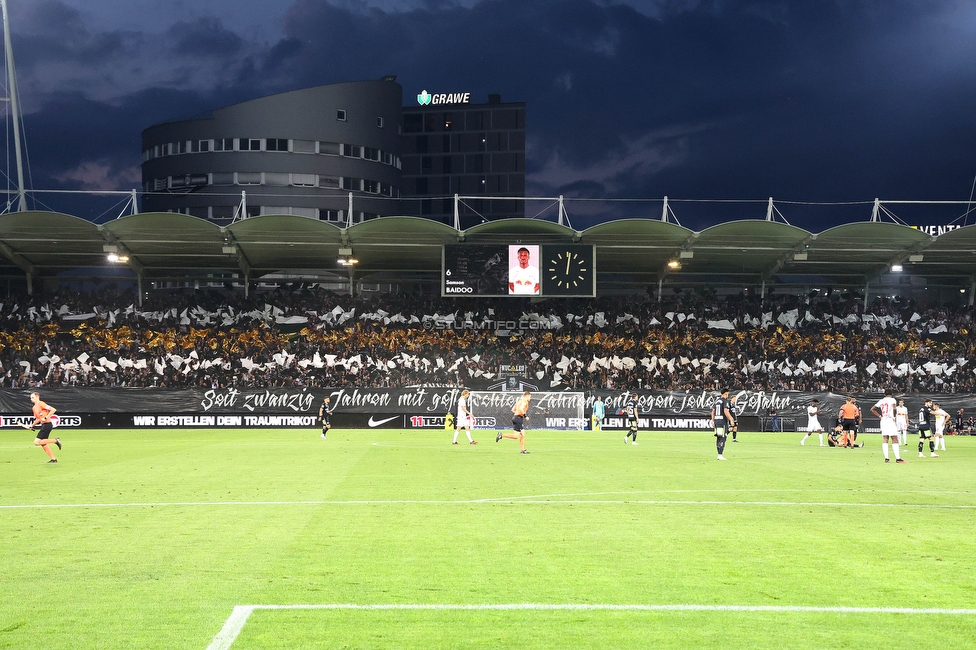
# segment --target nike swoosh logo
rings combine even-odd
[[[374,420],[373,416],[371,416],[368,422],[368,427],[376,427],[391,421],[395,419],[400,416],[395,416],[379,420]]]

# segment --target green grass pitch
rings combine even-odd
[[[475,432],[479,444],[451,446],[447,431],[336,430],[324,441],[315,430],[65,431],[57,466],[32,444],[29,431],[0,431],[0,648],[86,649],[517,648],[976,648],[976,613],[976,575],[976,439],[950,437],[940,459],[918,459],[914,437],[903,451],[908,465],[884,464],[878,435],[862,436],[868,446],[854,450],[799,446],[801,434],[741,434],[719,463],[709,434],[641,432],[638,446],[624,445],[622,433],[528,431],[528,455],[520,455],[515,440],[494,441],[494,431]],[[236,606],[332,605],[325,608],[253,609],[232,639],[218,638]],[[840,608],[905,608],[912,611],[836,611]]]

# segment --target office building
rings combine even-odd
[[[487,104],[471,104],[469,93],[433,94],[422,91],[415,104],[403,108],[403,214],[428,217],[454,225],[454,195],[461,195],[459,214],[462,227],[499,218],[524,216],[524,201],[490,197],[523,197],[525,190],[525,103],[502,103],[500,95],[489,95]]]
[[[502,103],[499,95],[489,95],[486,104],[470,104],[470,93],[417,94],[417,105],[403,107],[403,88],[390,76],[381,80],[331,84],[272,95],[214,110],[206,115],[152,125],[142,132],[143,212],[183,212],[220,223],[263,214],[292,214],[346,225],[379,216],[401,215],[422,216],[454,225],[454,194],[460,195],[460,223],[464,228],[487,219],[524,216],[525,164],[525,103]]]
[[[401,189],[400,132],[402,89],[391,76],[379,81],[362,81],[313,87],[265,97],[218,109],[207,115],[153,125],[143,131],[143,211],[177,211],[224,223],[242,215],[291,214],[346,224],[349,220],[349,194],[353,195],[353,223],[379,215],[398,214]]]

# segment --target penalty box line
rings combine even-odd
[[[206,650],[229,650],[251,615],[255,610],[314,610],[409,611],[619,611],[654,612],[745,612],[790,613],[866,614],[944,615],[955,616],[976,616],[976,609],[812,606],[719,605],[674,604],[666,605],[612,604],[555,604],[533,603],[498,604],[338,604],[242,605],[235,606],[230,616],[208,646]]]

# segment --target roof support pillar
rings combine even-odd
[[[565,225],[565,217],[566,215],[564,203],[564,195],[559,195],[558,200],[558,217],[557,221],[558,225]]]
[[[766,221],[770,222],[774,221],[774,208],[773,197],[769,197],[766,217]]]
[[[460,226],[459,209],[459,196],[456,192],[454,195],[454,228],[460,232],[461,228]]]
[[[968,306],[972,307],[974,304],[974,296],[976,296],[976,276],[971,279],[968,296]]]
[[[131,210],[130,214],[133,215],[139,214],[139,209],[138,202],[137,191],[134,187],[131,192]]]
[[[668,203],[668,197],[664,195],[663,201],[663,205],[661,219],[662,222],[668,222],[668,212],[669,208]]]
[[[348,195],[347,221],[347,228],[353,226],[353,193],[350,191]]]
[[[350,297],[355,297],[355,289],[354,280],[355,272],[353,266],[349,266],[348,273],[349,277],[350,293],[349,292]]]
[[[657,299],[658,304],[662,301],[663,283],[663,277],[659,277],[658,284]]]
[[[26,200],[21,137],[20,133],[22,118],[19,106],[19,92],[17,86],[13,55],[12,40],[6,1],[1,1],[0,6],[2,13],[4,48],[7,71],[7,82],[8,98],[11,108],[17,182],[17,204],[16,211],[22,212],[27,210]],[[28,287],[30,288],[30,278],[28,274]]]
[[[143,274],[141,270],[137,272],[137,303],[140,308],[143,306]]]
[[[765,277],[762,281],[761,286],[761,291],[760,296],[762,302],[765,298],[766,286],[766,282]]]
[[[33,295],[33,275],[30,271],[26,274],[27,292],[28,295]]]
[[[864,309],[867,310],[869,303],[869,292],[870,282],[866,280],[865,284],[864,297]]]
[[[871,217],[871,222],[880,222],[880,202],[879,198],[874,199],[874,204]]]

